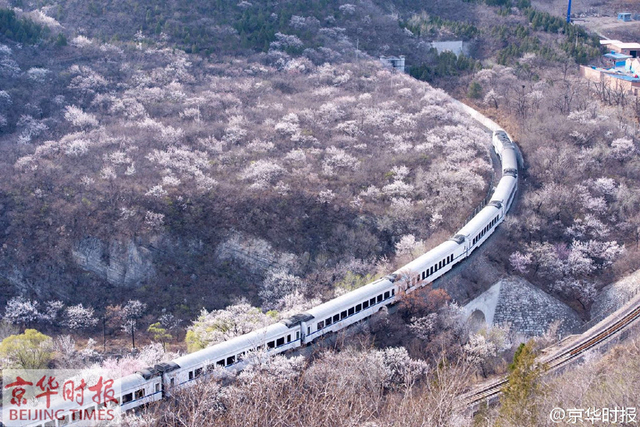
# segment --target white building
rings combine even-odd
[[[380,60],[383,64],[385,66],[391,69],[396,70],[403,73],[405,72],[405,57],[402,55],[398,57],[388,56],[390,57],[380,56]]]

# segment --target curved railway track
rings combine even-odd
[[[546,373],[551,373],[577,360],[586,352],[597,347],[612,338],[618,335],[640,318],[640,298],[635,298],[624,306],[581,335],[568,337],[557,345],[544,349],[542,355],[538,357],[538,362],[547,366]],[[500,395],[504,386],[509,379],[505,376],[484,384],[472,391],[462,396],[461,403],[466,408],[473,409],[479,404],[485,402],[490,403]]]

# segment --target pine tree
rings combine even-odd
[[[535,361],[535,355],[534,342],[530,341],[526,344],[521,344],[514,355],[513,363],[509,367],[510,372],[507,383],[502,390],[501,405],[498,419],[496,423],[497,427],[515,426],[520,427],[534,427],[539,425],[538,415],[539,411],[538,404],[540,397],[544,395],[544,388],[541,383],[541,378],[546,368]]]

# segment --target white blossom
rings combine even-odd
[[[64,317],[63,324],[72,330],[83,329],[87,329],[93,327],[98,323],[98,319],[94,317],[94,310],[90,307],[85,308],[82,304],[77,304],[79,305],[67,307],[64,313]]]
[[[39,83],[43,83],[45,80],[50,71],[48,69],[44,68],[32,67],[27,72],[27,74],[28,78],[35,82]]]
[[[70,43],[73,46],[81,48],[87,47],[93,44],[91,40],[84,36],[80,35],[78,35],[71,40]]]
[[[65,108],[65,112],[64,116],[66,120],[70,122],[75,126],[84,129],[97,126],[98,122],[95,116],[91,114],[85,112],[78,107],[74,106],[68,106]]]
[[[157,197],[163,197],[167,195],[168,194],[166,190],[165,191],[162,185],[157,185],[155,186],[154,186],[145,193],[146,196]]]
[[[241,175],[241,179],[247,180],[251,180],[255,182],[269,182],[283,174],[285,170],[271,159],[261,159],[250,164]]]
[[[307,285],[301,278],[288,273],[285,269],[270,269],[267,274],[260,288],[259,295],[263,302],[262,307],[266,310],[270,310],[274,309],[279,310],[283,309],[285,305],[284,297],[295,292],[302,294],[306,293]]]
[[[424,249],[422,241],[416,239],[413,234],[409,234],[401,237],[400,241],[395,244],[395,251],[397,256],[412,255],[418,251],[422,252]]]
[[[106,166],[101,169],[100,174],[101,178],[107,180],[111,180],[116,178],[117,176],[115,171],[113,167],[111,166]]]
[[[518,251],[516,251],[510,255],[509,260],[512,267],[517,271],[522,274],[526,274],[528,272],[528,268],[532,262],[532,254],[524,254]]]
[[[614,158],[618,160],[622,160],[627,159],[631,157],[635,154],[636,150],[633,141],[629,138],[618,138],[611,143],[612,153]]]
[[[150,211],[147,211],[145,215],[145,224],[149,227],[153,229],[162,227],[164,224],[164,219],[165,215],[163,214]]]
[[[317,200],[321,203],[328,203],[332,201],[336,196],[334,193],[331,189],[326,189],[328,190],[323,190],[318,193]]]
[[[5,307],[4,319],[13,324],[24,324],[28,325],[41,319],[41,315],[38,310],[38,302],[36,301],[29,300],[21,296],[10,299]]]
[[[203,309],[200,315],[188,329],[191,336],[191,348],[203,348],[252,331],[258,328],[268,325],[271,321],[269,317],[264,314],[258,309],[251,306],[246,300],[242,300],[237,303],[229,306],[225,309],[209,312]]]

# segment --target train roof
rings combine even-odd
[[[292,330],[282,323],[275,323],[271,325],[231,339],[192,353],[185,355],[173,360],[177,364],[182,368],[198,366],[208,361],[215,361],[222,358],[263,345],[268,341],[279,337]]]
[[[408,272],[416,273],[421,272],[427,267],[429,267],[449,255],[458,247],[458,243],[451,240],[447,240],[424,254],[398,269],[394,274],[405,274]]]
[[[392,288],[393,286],[392,282],[387,278],[383,278],[375,281],[315,307],[304,313],[313,317],[306,321],[314,319],[323,320],[327,317],[335,314]]]
[[[504,203],[508,199],[510,195],[515,182],[517,180],[514,176],[507,175],[502,178],[498,184],[491,198],[491,202],[499,202]]]
[[[487,205],[476,215],[461,229],[455,235],[462,235],[467,238],[476,236],[474,235],[484,228],[499,211],[497,207],[491,205]]]
[[[126,391],[134,389],[138,389],[148,381],[140,373],[136,372],[136,373],[128,375],[119,379],[115,380],[115,386],[117,387],[119,386],[123,393]]]

